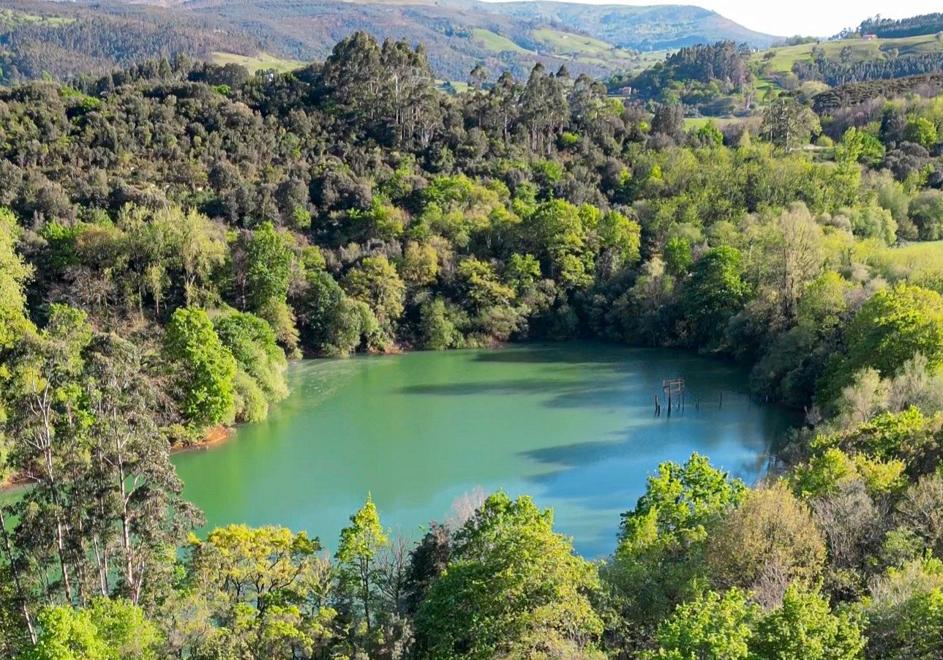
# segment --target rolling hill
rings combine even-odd
[[[755,55],[755,60],[760,63],[768,73],[781,74],[791,72],[796,63],[810,63],[818,56],[849,63],[883,60],[903,56],[943,52],[943,40],[939,39],[935,33],[897,38],[883,38],[867,39],[857,38],[839,39],[774,48],[764,53]]]
[[[479,61],[495,76],[504,69],[523,77],[538,61],[553,69],[565,64],[572,72],[604,76],[613,72],[639,70],[664,55],[664,50],[697,43],[728,39],[758,47],[768,46],[774,38],[747,29],[715,13],[697,7],[658,5],[642,7],[546,2],[483,3],[476,0],[382,0],[359,2],[292,0],[146,0],[142,3],[117,0],[76,0],[66,3],[37,0],[9,0],[0,19],[0,82],[41,76],[68,77],[84,72],[99,72],[151,57],[184,53],[197,57],[233,62],[246,57],[250,65],[286,68],[294,62],[324,59],[335,42],[360,29],[380,38],[397,38],[424,45],[435,72],[444,79],[462,80]]]
[[[766,48],[776,41],[775,37],[750,30],[712,11],[689,5],[654,5],[650,6],[600,5],[560,2],[547,2],[538,0],[533,2],[514,2],[487,4],[493,11],[525,20],[536,20],[568,26],[616,46],[644,51],[672,49],[695,44],[727,40],[744,43],[756,48]]]

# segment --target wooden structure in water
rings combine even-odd
[[[662,390],[667,407],[667,415],[670,416],[673,409],[684,411],[685,386],[685,382],[683,378],[671,378],[663,380]],[[655,401],[655,415],[660,417],[661,411],[661,402],[656,394]]]
[[[687,392],[684,378],[669,378],[663,380],[661,396],[656,392],[653,397],[654,405],[654,413],[656,417],[660,417],[662,412],[663,400],[667,407],[666,412],[669,418],[673,410],[684,413],[686,396]],[[724,391],[720,389],[718,401],[718,408],[723,408],[724,398]],[[694,401],[695,409],[700,410],[700,397],[695,396]]]

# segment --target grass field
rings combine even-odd
[[[775,48],[757,53],[754,57],[754,61],[770,73],[783,73],[790,72],[795,61],[812,60],[812,50],[816,47],[821,48],[830,59],[839,59],[843,50],[847,47],[851,62],[878,59],[883,59],[889,51],[896,49],[901,55],[943,51],[943,41],[937,39],[935,35],[921,35],[896,39],[876,39],[872,40],[850,39],[828,41]],[[774,53],[768,61],[766,57],[769,52]]]
[[[525,53],[532,52],[521,47],[511,40],[495,32],[484,29],[477,28],[472,30],[472,38],[482,43],[487,50],[498,53],[506,51],[518,53]]]
[[[253,56],[247,56],[222,52],[213,52],[212,57],[212,63],[219,65],[224,65],[232,63],[239,64],[245,67],[251,72],[272,69],[282,73],[306,66],[307,62],[276,57],[263,52]]]
[[[532,32],[533,38],[552,47],[555,52],[562,53],[569,53],[594,56],[602,56],[617,50],[607,42],[583,35],[561,31],[549,28],[540,28]]]
[[[481,28],[472,30],[471,39],[479,43],[488,50],[495,53],[508,52],[534,55],[549,55],[583,64],[609,68],[616,68],[637,72],[665,58],[666,51],[640,53],[615,47],[604,41],[584,35],[551,28],[537,28],[529,36],[540,45],[532,50],[518,44],[511,39],[493,31]]]
[[[740,123],[754,119],[750,117],[691,117],[683,119],[683,124],[685,129],[697,129],[708,123],[712,123],[718,128]]]
[[[435,79],[436,86],[442,91],[453,91],[458,94],[464,94],[470,89],[470,85],[466,82],[454,80]]]
[[[556,56],[569,58],[575,61],[602,66],[611,66],[615,63],[621,68],[631,70],[640,70],[649,63],[639,54],[628,50],[617,48],[604,41],[584,35],[548,28],[541,28],[533,31],[531,36],[537,41],[547,46]]]

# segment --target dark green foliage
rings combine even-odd
[[[864,20],[858,27],[859,34],[873,34],[880,37],[891,38],[899,38],[916,35],[933,34],[943,31],[943,13],[931,13],[896,20],[878,16]]]
[[[910,202],[909,214],[918,230],[918,235],[921,240],[933,241],[943,239],[943,192],[936,190],[928,190],[920,193]]]
[[[200,520],[196,511],[179,497],[182,486],[169,460],[169,445],[159,430],[159,407],[140,346],[114,335],[94,332],[83,312],[56,304],[44,329],[26,335],[6,366],[10,369],[8,431],[19,440],[11,456],[11,467],[19,474],[29,474],[35,483],[18,499],[2,503],[11,510],[12,529],[4,528],[4,556],[11,563],[24,618],[28,624],[38,602],[84,605],[93,596],[124,595],[137,605],[158,587],[148,579],[161,568],[166,548],[181,542],[183,534]]]
[[[748,48],[730,41],[722,41],[712,44],[698,44],[682,48],[671,54],[664,61],[646,70],[631,81],[631,85],[642,98],[668,101],[672,96],[687,103],[703,103],[708,98],[739,92],[752,78],[748,61],[750,52]],[[676,133],[657,129],[653,131],[671,135]]]
[[[843,108],[854,107],[871,99],[900,97],[904,96],[916,89],[943,89],[943,74],[933,73],[925,75],[908,76],[884,80],[880,79],[866,82],[844,84],[816,94],[812,100],[813,108],[818,115],[830,114]]]
[[[284,301],[287,295],[291,274],[292,254],[284,237],[278,233],[271,222],[265,222],[251,233],[244,245],[246,264],[244,298],[248,307],[258,313]]]
[[[693,346],[699,346],[717,349],[724,345],[723,331],[728,320],[742,308],[748,293],[748,286],[743,280],[742,256],[737,249],[730,247],[719,247],[708,252],[695,266],[690,280],[683,291],[681,301],[686,320],[690,327],[689,343]]]
[[[379,325],[373,313],[365,303],[351,299],[328,272],[318,271],[308,276],[305,289],[299,309],[299,319],[302,331],[302,338],[305,348],[315,353],[330,356],[345,356],[356,350],[366,340],[368,347],[378,342]]]
[[[821,80],[829,85],[838,86],[845,84],[931,74],[937,73],[943,60],[943,52],[925,52],[894,55],[883,59],[869,60],[855,63],[821,57],[811,61],[796,62],[793,66],[793,71],[801,80]]]
[[[789,97],[780,97],[765,108],[763,115],[762,135],[776,146],[785,149],[793,149],[808,144],[810,136],[818,134],[820,128],[818,119],[811,110]]]
[[[420,310],[420,346],[426,349],[437,350],[443,350],[455,345],[457,335],[455,325],[449,318],[449,314],[446,304],[442,299],[437,298],[423,304]]]
[[[108,75],[117,69],[165,58],[163,72],[169,68],[167,61],[175,56],[209,57],[214,51],[255,53],[260,47],[259,41],[246,33],[213,29],[223,25],[221,21],[204,18],[197,21],[146,7],[132,8],[120,4],[95,8],[79,4],[54,7],[29,0],[17,0],[4,5],[5,11],[0,17],[0,39],[8,45],[0,56],[0,82],[7,84],[51,76],[64,80],[84,75]],[[154,63],[151,72],[161,73],[161,68]]]

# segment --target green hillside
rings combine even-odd
[[[495,53],[509,52],[514,53],[533,53],[518,45],[510,39],[493,31],[480,28],[476,28],[471,31],[471,38],[479,42],[489,51]]]
[[[921,35],[903,38],[879,38],[867,40],[860,38],[844,39],[773,48],[756,54],[754,60],[766,73],[790,73],[795,62],[812,61],[815,55],[814,51],[822,52],[827,58],[847,62],[862,62],[872,60],[883,60],[893,56],[943,52],[943,41],[935,35]]]
[[[509,54],[534,58],[535,61],[541,58],[551,57],[563,64],[613,70],[640,71],[665,56],[663,52],[649,52],[643,53],[613,46],[606,42],[587,35],[548,27],[542,27],[515,35],[516,40],[489,29],[477,28],[471,30],[470,39],[495,55]]]

